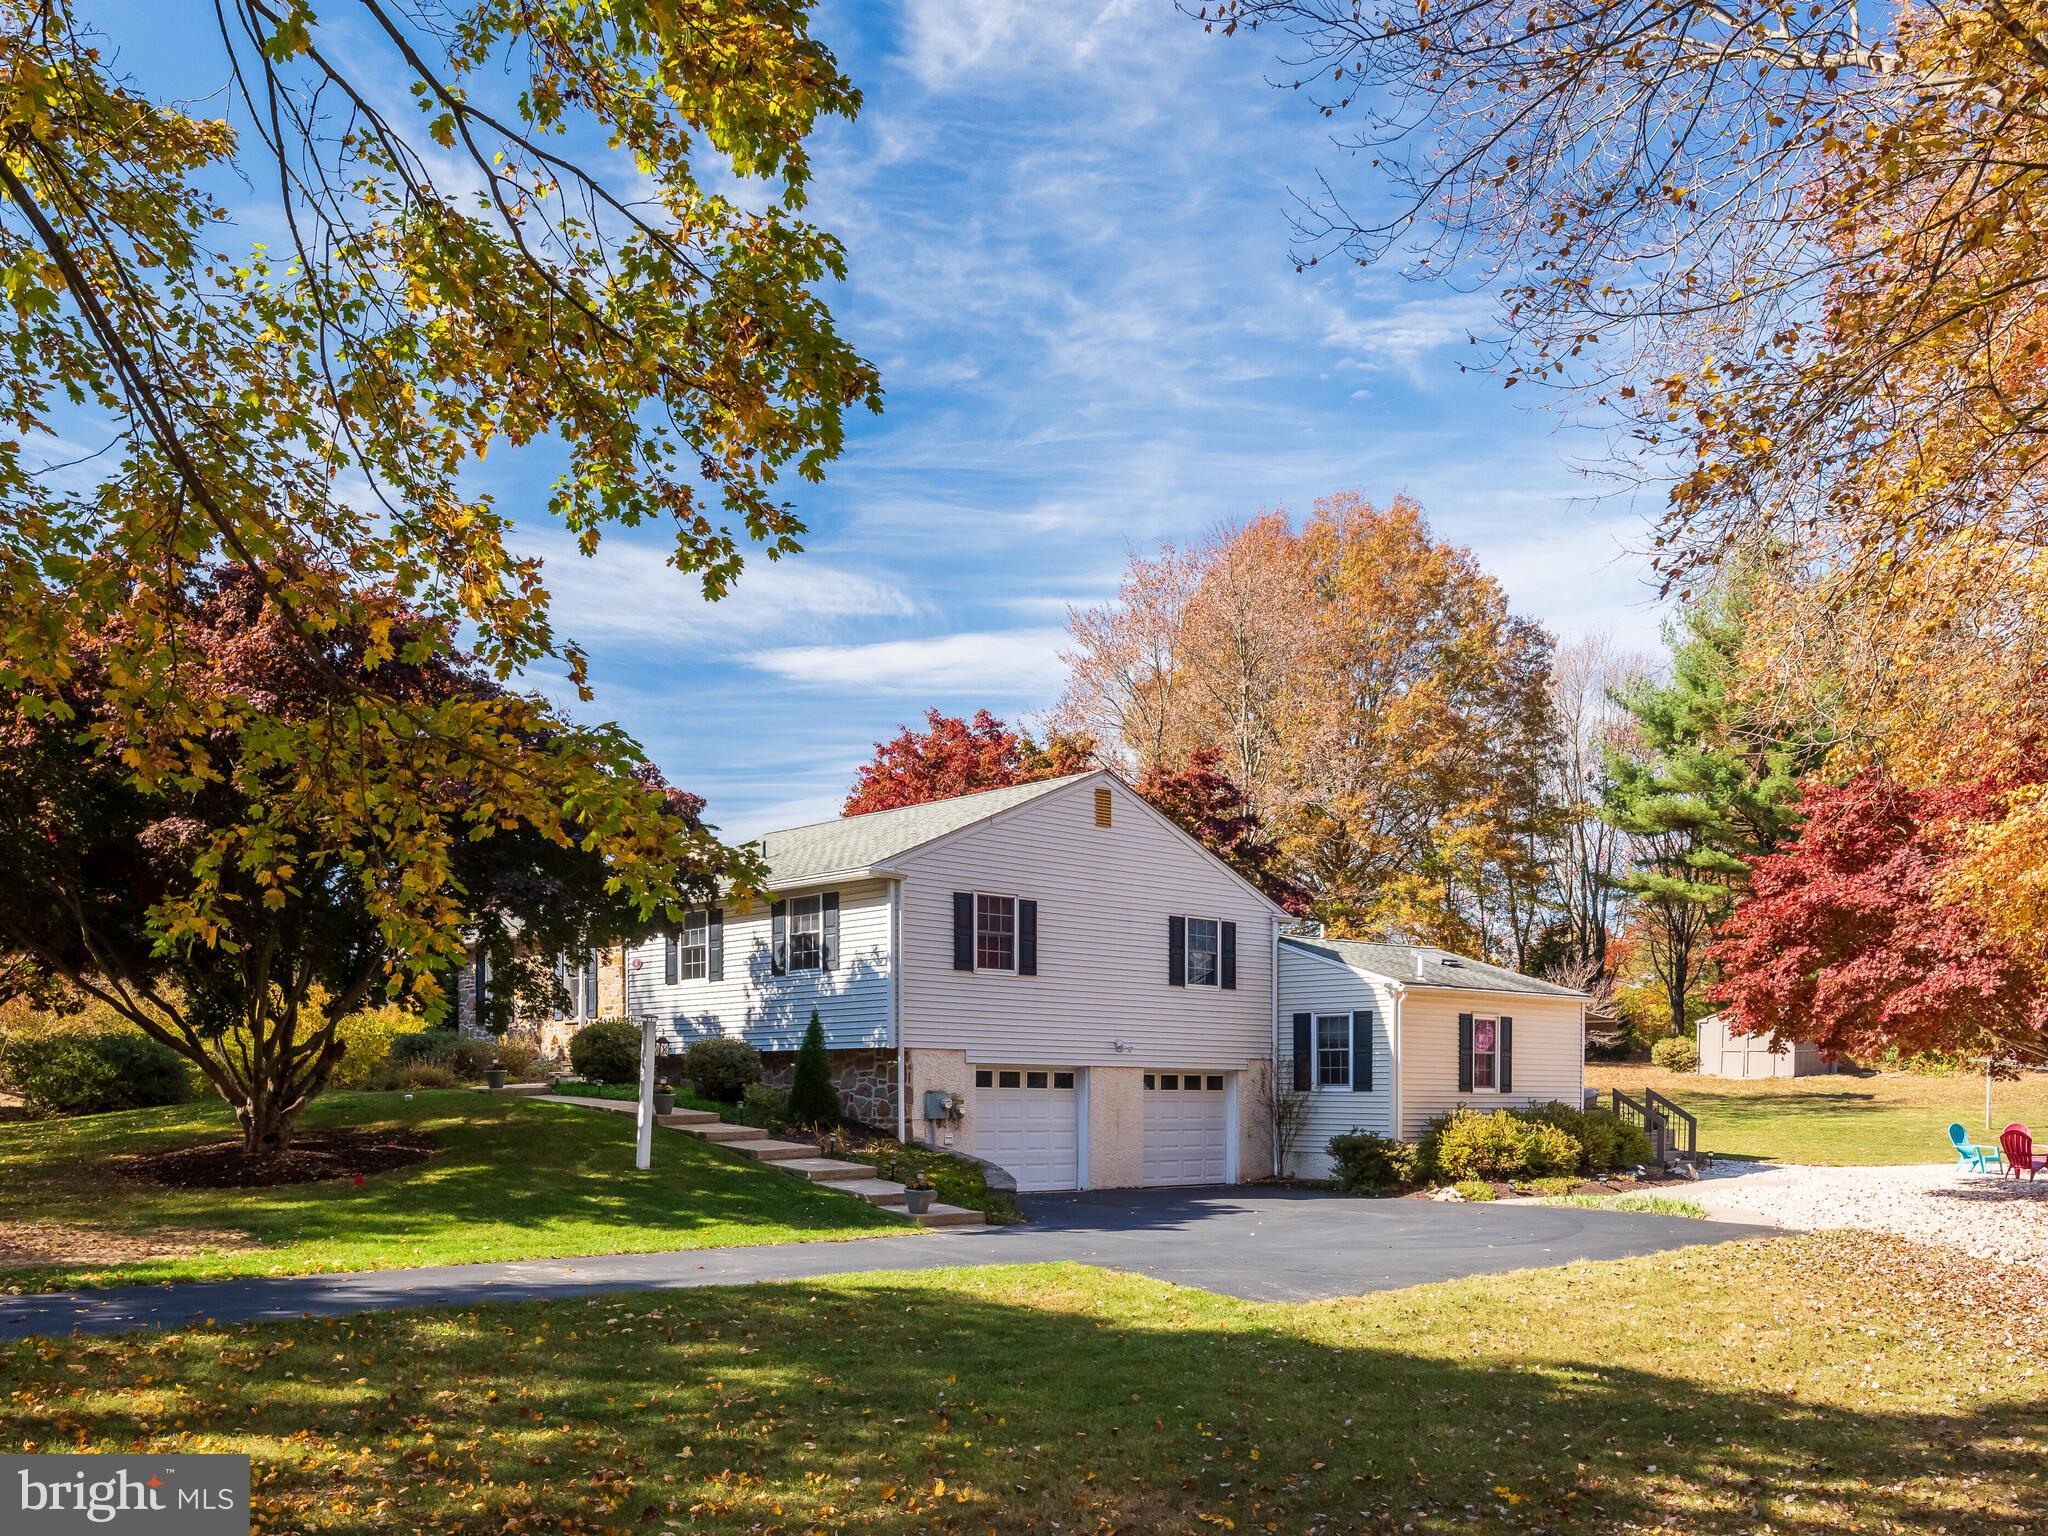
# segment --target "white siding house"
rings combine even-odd
[[[631,947],[625,959],[625,1012],[655,1019],[666,1052],[716,1033],[750,1040],[782,1071],[816,1008],[853,1114],[1001,1164],[1026,1188],[1096,1187],[1257,1179],[1271,1171],[1266,1139],[1278,907],[1110,773],[1100,771],[768,834],[761,840],[773,896],[691,915],[679,930]]]
[[[1482,1109],[1561,1101],[1577,1105],[1584,1098],[1584,995],[1437,948],[1289,937],[1282,937],[1276,1057],[1284,1082],[1307,1097],[1306,1126],[1293,1147],[1288,1173],[1317,1178],[1329,1172],[1328,1138],[1355,1127],[1415,1140],[1431,1120],[1463,1104]],[[1369,1039],[1375,1068],[1370,1092],[1359,1069]],[[1348,1040],[1340,1027],[1347,1017],[1353,1025]]]
[[[1583,996],[1442,951],[1280,935],[1284,912],[1111,773],[1097,771],[771,833],[760,840],[771,894],[691,912],[671,932],[613,951],[578,974],[576,1019],[613,1011],[653,1021],[670,1076],[691,1042],[720,1035],[748,1040],[764,1053],[772,1080],[783,1080],[815,1009],[849,1114],[870,1124],[997,1163],[1028,1190],[1212,1183],[1328,1172],[1327,1140],[1353,1128],[1412,1138],[1453,1105],[1579,1101],[1583,1080]],[[1305,1121],[1284,1170],[1275,1169],[1276,1067],[1280,1099],[1300,1103]]]

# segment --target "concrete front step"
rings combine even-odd
[[[836,1184],[848,1181],[873,1179],[873,1168],[868,1164],[811,1156],[775,1160],[770,1166],[816,1182],[828,1182]]]
[[[734,1141],[727,1143],[730,1149],[743,1155],[763,1162],[784,1162],[796,1159],[819,1160],[816,1144],[790,1142],[764,1138],[759,1140]]]
[[[767,1134],[762,1128],[727,1123],[714,1120],[678,1127],[686,1134],[703,1140],[721,1144],[768,1140]]]
[[[680,1128],[691,1126],[717,1123],[720,1119],[715,1112],[698,1110],[679,1109],[666,1114],[657,1116],[657,1123],[665,1127]]]
[[[832,1187],[860,1197],[875,1205],[896,1208],[906,1205],[906,1192],[903,1184],[873,1177],[834,1181]]]
[[[921,1225],[927,1227],[947,1227],[980,1226],[985,1224],[986,1218],[980,1211],[935,1202],[923,1213],[913,1218]]]

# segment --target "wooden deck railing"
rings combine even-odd
[[[1666,1128],[1665,1156],[1674,1156],[1690,1162],[1698,1160],[1698,1123],[1695,1117],[1646,1084],[1644,1091],[1644,1105],[1663,1120]]]
[[[1654,1161],[1661,1163],[1673,1157],[1693,1162],[1698,1156],[1697,1119],[1647,1085],[1640,1101],[1614,1089],[1610,1090],[1611,1111],[1620,1120],[1643,1128],[1651,1139]]]

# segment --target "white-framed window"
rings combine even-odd
[[[975,901],[975,953],[977,970],[1014,971],[1016,967],[1017,903],[1015,896],[976,893]]]
[[[558,984],[568,993],[569,1011],[555,1008],[552,1015],[557,1021],[572,1018],[579,1021],[594,1020],[598,1015],[598,973],[601,955],[594,950],[587,953],[578,964],[571,966],[568,956],[558,955],[555,962],[555,973]]]
[[[708,974],[708,912],[694,911],[686,915],[678,940],[678,978],[684,981],[705,979]]]
[[[1319,1015],[1316,1020],[1315,1049],[1315,1083],[1317,1087],[1349,1088],[1351,1084],[1351,1018],[1349,1014]]]
[[[1186,983],[1191,986],[1221,986],[1221,923],[1218,919],[1189,916],[1186,920]]]
[[[1499,1026],[1497,1018],[1476,1016],[1473,1020],[1472,1055],[1472,1082],[1474,1091],[1497,1091],[1499,1082],[1498,1068]]]
[[[788,970],[793,971],[822,968],[823,921],[823,899],[822,894],[791,898],[788,903]]]

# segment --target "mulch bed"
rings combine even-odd
[[[121,1172],[131,1178],[172,1188],[195,1189],[255,1188],[329,1181],[385,1172],[418,1164],[439,1150],[433,1138],[410,1130],[317,1132],[299,1135],[284,1153],[253,1158],[246,1156],[240,1141],[222,1141],[158,1152],[134,1154],[115,1160]]]

